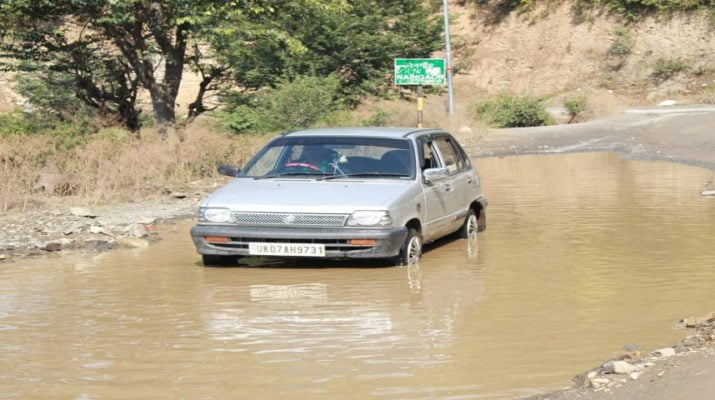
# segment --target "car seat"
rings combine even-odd
[[[387,152],[382,155],[380,163],[381,167],[381,172],[395,174],[410,175],[410,154],[409,150],[403,150],[392,150]]]

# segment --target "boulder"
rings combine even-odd
[[[701,195],[704,196],[715,196],[715,189],[713,190],[706,190],[701,192]]]
[[[603,369],[604,373],[611,374],[630,374],[637,369],[631,364],[625,361],[609,361],[603,365]]]
[[[652,353],[656,356],[661,357],[668,357],[672,356],[676,354],[675,349],[671,348],[664,348],[656,350]]]
[[[59,251],[63,248],[62,244],[58,241],[51,241],[46,243],[40,248],[43,250],[50,252],[54,252]]]
[[[109,236],[113,236],[112,233],[103,227],[98,225],[91,225],[89,229],[90,233],[99,235],[100,234]]]
[[[69,212],[73,215],[83,217],[91,218],[95,218],[99,215],[98,214],[87,208],[83,207],[72,207]]]
[[[127,226],[124,230],[125,233],[130,236],[138,238],[142,238],[148,236],[148,231],[145,226],[139,223],[135,223]]]
[[[67,235],[71,235],[71,234],[79,232],[84,228],[85,224],[81,222],[77,222],[64,229],[62,234]]]
[[[132,248],[145,248],[149,247],[149,243],[147,240],[136,237],[123,237],[118,240],[118,244],[123,247]]]
[[[151,225],[156,223],[157,219],[158,218],[152,217],[144,217],[137,220],[138,225],[139,224],[146,225]]]

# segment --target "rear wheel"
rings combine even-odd
[[[211,255],[202,255],[203,266],[219,266],[236,265],[238,262],[239,256]]]
[[[408,228],[408,234],[400,250],[400,252],[396,259],[396,264],[401,266],[417,264],[422,254],[422,237],[419,231],[413,228]]]
[[[461,228],[460,229],[459,234],[460,238],[465,239],[475,238],[480,230],[479,229],[479,221],[475,212],[473,209],[470,209]]]

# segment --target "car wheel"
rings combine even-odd
[[[460,238],[465,239],[475,238],[480,230],[479,229],[479,221],[476,214],[474,210],[470,208],[470,209],[460,230],[459,234]]]
[[[239,257],[237,256],[210,255],[209,255],[202,255],[202,261],[204,266],[219,266],[236,265],[238,261]]]
[[[400,252],[396,260],[396,264],[401,266],[417,264],[422,254],[422,237],[419,231],[413,228],[408,228],[408,234],[400,250]]]

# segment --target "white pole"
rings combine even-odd
[[[454,98],[453,91],[452,68],[451,49],[449,25],[449,19],[448,4],[447,0],[443,0],[444,25],[445,41],[446,69],[446,74],[448,89],[448,98],[447,109],[448,115],[454,115]]]

